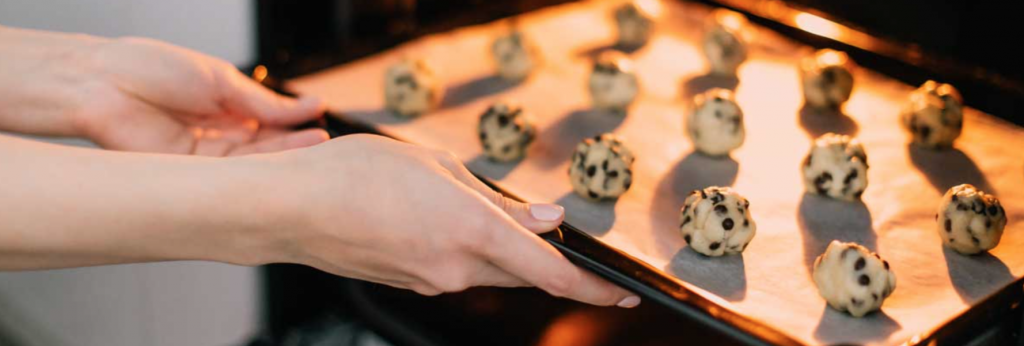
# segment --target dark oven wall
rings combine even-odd
[[[818,10],[827,14],[835,20],[864,30],[874,35],[917,44],[925,51],[950,57],[968,64],[986,67],[1018,81],[1024,81],[1024,64],[1020,63],[1020,55],[1008,52],[1011,46],[1024,37],[1024,24],[1022,16],[1024,5],[1019,1],[946,0],[942,1],[922,0],[786,0],[792,4]]]
[[[287,77],[307,73],[374,53],[423,35],[439,32],[462,26],[482,23],[556,4],[570,2],[566,0],[520,0],[516,1],[458,0],[322,0],[291,1],[257,0],[258,60],[279,77]]]

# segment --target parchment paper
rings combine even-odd
[[[864,69],[855,70],[856,86],[843,114],[820,114],[802,109],[797,60],[813,51],[765,29],[756,30],[749,60],[740,69],[738,81],[705,76],[706,65],[698,47],[707,8],[696,4],[664,3],[657,34],[647,46],[633,52],[643,92],[625,118],[590,110],[585,85],[592,56],[615,40],[608,2],[583,2],[551,8],[517,17],[517,24],[538,44],[546,64],[523,84],[506,83],[493,76],[488,50],[492,38],[508,27],[508,22],[493,23],[426,37],[384,53],[290,82],[292,92],[322,97],[333,111],[415,144],[452,150],[473,170],[531,202],[558,202],[567,208],[567,222],[679,279],[726,308],[751,317],[807,344],[896,344],[936,328],[1024,274],[1024,224],[1024,129],[972,109],[966,110],[964,133],[953,150],[937,152],[909,148],[896,114],[913,88]],[[874,250],[890,262],[899,284],[880,312],[858,319],[829,309],[818,294],[810,275],[810,265],[832,239],[858,242]],[[678,211],[687,192],[710,185],[732,185],[749,199],[758,234],[743,255],[707,259],[686,248],[677,230]],[[1000,245],[988,254],[967,257],[943,248],[933,218],[941,195],[948,187],[967,182],[999,196],[1010,218]],[[861,203],[842,202],[803,194],[799,166],[814,136],[830,131],[858,135],[869,156],[869,184]],[[620,135],[637,155],[633,188],[616,202],[589,203],[573,194],[566,173],[572,149],[579,140],[607,131]],[[728,159],[714,159],[695,154],[682,129],[691,95],[712,86],[735,87],[737,98],[746,115],[747,142]],[[413,120],[401,120],[381,110],[384,69],[404,56],[424,56],[437,68],[448,88],[442,109]],[[482,158],[475,128],[479,115],[497,98],[519,99],[533,115],[540,134],[523,162],[497,165]]]

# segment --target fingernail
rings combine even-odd
[[[630,296],[625,298],[617,304],[618,307],[627,308],[632,308],[637,306],[640,304],[641,300],[638,296]]]
[[[564,209],[562,206],[554,204],[531,204],[529,208],[531,215],[536,219],[542,221],[557,221],[564,213]]]

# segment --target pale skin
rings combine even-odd
[[[106,150],[65,147],[0,135],[0,272],[161,261],[202,260],[252,266],[273,263],[302,263],[334,274],[404,288],[428,295],[460,291],[473,286],[536,286],[554,295],[597,305],[637,306],[640,298],[572,264],[536,234],[552,230],[564,219],[564,209],[552,204],[526,204],[507,199],[478,181],[452,154],[367,135],[348,136],[329,141],[325,132],[318,129],[295,131],[290,128],[321,116],[324,107],[316,99],[282,97],[262,87],[222,60],[157,41],[130,38],[110,39],[0,27],[0,130],[26,134],[88,138]]]

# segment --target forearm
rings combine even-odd
[[[84,101],[81,95],[89,95],[82,92],[90,86],[90,80],[88,59],[83,58],[95,47],[110,40],[79,34],[67,34],[28,30],[0,26],[0,130],[29,134],[59,136],[80,136],[73,115],[77,105]]]
[[[268,261],[265,249],[273,245],[258,230],[268,228],[265,221],[279,211],[254,195],[262,178],[253,159],[213,159],[196,157],[124,153],[63,147],[0,136],[0,270],[19,270],[70,267],[120,263],[177,260],[210,260],[243,264],[256,264]]]

